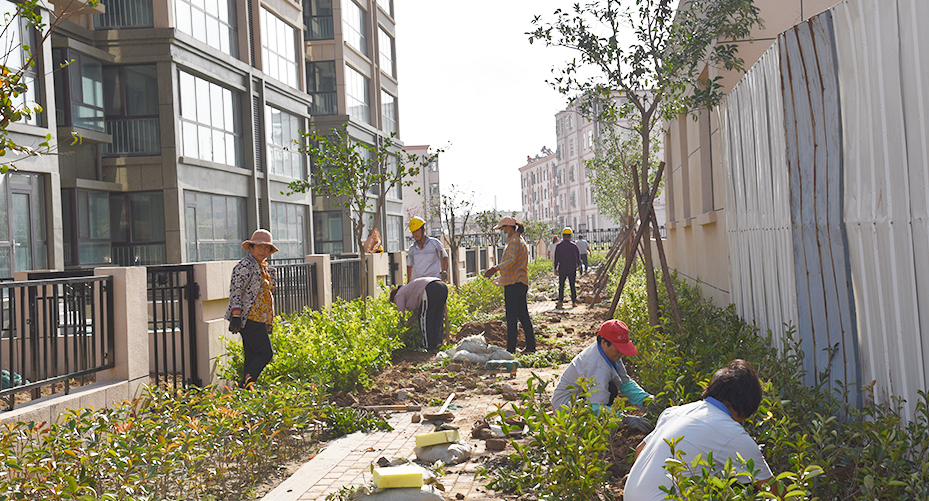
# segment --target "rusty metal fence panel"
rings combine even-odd
[[[73,380],[115,367],[115,351],[113,280],[111,276],[85,276],[79,277],[0,283],[0,293],[3,303],[0,313],[0,365],[4,378],[0,391],[0,398],[7,397],[7,410],[14,408],[16,394],[31,390],[33,399],[40,397],[40,389],[44,386],[59,384],[63,387],[55,390],[68,394]]]
[[[924,26],[929,16],[929,3],[924,0],[853,0],[833,6],[839,74],[842,96],[846,199],[843,213],[847,229],[861,356],[862,382],[876,381],[876,394],[885,401],[890,395],[906,398],[905,411],[913,417],[919,391],[929,388],[929,276],[929,260],[925,257],[929,242],[929,186],[929,77],[929,35]]]
[[[752,69],[729,94],[719,109],[723,168],[725,174],[727,193],[726,227],[730,251],[731,273],[731,299],[741,316],[764,331],[769,329],[778,341],[784,333],[784,324],[797,324],[797,299],[791,226],[788,173],[785,144],[784,113],[781,85],[779,50],[776,42],[756,63]]]

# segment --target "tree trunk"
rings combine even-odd
[[[651,232],[646,228],[642,251],[645,268],[647,289],[649,321],[651,326],[658,326],[660,322],[657,285],[651,250]],[[640,223],[651,227],[651,200],[643,202],[639,186],[647,189],[649,185],[648,179],[650,142],[649,131],[650,121],[644,117],[641,125],[642,135],[642,158],[641,183],[636,183],[639,217]]]

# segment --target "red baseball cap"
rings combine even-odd
[[[596,333],[614,345],[620,353],[626,356],[633,356],[637,354],[639,350],[629,341],[629,330],[626,324],[620,320],[611,319],[604,323]]]

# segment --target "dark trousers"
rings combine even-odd
[[[521,323],[524,331],[526,344],[525,351],[530,352],[535,351],[536,347],[536,342],[527,303],[528,285],[520,282],[504,286],[504,293],[507,330],[507,351],[511,353],[515,353],[517,345],[518,333],[518,324]]]
[[[445,328],[444,325],[445,311],[448,294],[448,289],[445,283],[441,281],[433,281],[426,285],[425,290],[425,308],[421,308],[419,312],[420,316],[420,324],[423,334],[424,348],[431,352],[439,349],[444,341]]]
[[[588,261],[588,254],[580,254],[581,261],[582,267],[582,273],[586,273],[587,272],[589,268]]]
[[[244,388],[250,383],[257,381],[260,374],[273,357],[273,351],[270,338],[271,325],[251,320],[247,320],[240,333],[242,337],[244,357],[243,374],[239,385]]]
[[[572,302],[576,302],[577,298],[576,289],[576,270],[571,270],[567,273],[563,273],[559,271],[559,285],[558,302],[562,302],[564,297],[565,280],[568,279],[570,287]]]

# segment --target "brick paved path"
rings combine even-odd
[[[371,433],[357,432],[329,443],[327,447],[276,488],[265,496],[261,501],[284,501],[323,500],[326,496],[339,490],[342,486],[361,485],[370,480],[370,464],[381,457],[405,457],[414,461],[415,435],[434,431],[433,423],[412,423],[412,412],[398,412],[391,415],[389,422],[394,429],[389,432],[380,431]],[[472,458],[468,462],[446,467],[446,475],[438,479],[446,487],[445,498],[455,500],[458,493],[462,494],[464,500],[479,500],[500,499],[483,487],[488,480],[475,478],[477,468],[482,464],[482,457],[493,454],[487,451],[483,440],[472,439],[470,433],[474,424],[496,410],[495,404],[506,403],[501,397],[488,398],[456,399],[462,406],[453,410],[456,417],[452,424],[458,426],[462,440],[472,445]],[[537,314],[554,309],[556,303],[552,301],[530,303],[530,313]],[[520,388],[525,389],[525,377],[530,369],[520,369]],[[535,369],[536,373],[549,373],[552,371]]]

